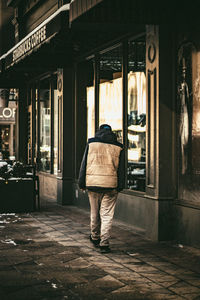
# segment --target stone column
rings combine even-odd
[[[162,26],[148,25],[146,28],[147,32],[146,37],[146,66],[147,88],[147,158],[146,167],[147,171],[146,178],[146,198],[151,201],[152,213],[154,221],[149,233],[152,239],[161,240],[171,239],[173,231],[171,228],[173,222],[172,217],[172,205],[175,194],[176,179],[175,158],[175,145],[174,141],[175,133],[175,111],[174,107],[175,99],[175,76],[173,71],[175,52],[173,46],[173,30],[170,30],[169,26],[161,25]]]

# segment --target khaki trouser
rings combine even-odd
[[[114,214],[115,207],[118,193],[115,189],[111,191],[103,193],[99,192],[88,191],[88,193],[90,204],[90,221],[91,235],[93,239],[101,239],[100,244],[100,246],[105,246],[109,245],[110,231],[112,226],[112,222]]]

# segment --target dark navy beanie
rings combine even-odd
[[[112,129],[110,125],[106,124],[102,124],[100,127],[100,130],[105,129],[112,131]]]

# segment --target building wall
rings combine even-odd
[[[33,6],[34,7],[30,10],[26,9],[26,7],[23,8],[23,15],[24,13],[23,22],[24,26],[23,31],[24,34],[28,34],[30,32],[42,22],[55,12],[58,8],[58,1],[54,0],[45,0],[47,1],[42,1],[40,5],[36,8]]]
[[[200,222],[200,211],[199,207],[193,207],[188,205],[183,206],[185,205],[176,204],[174,207],[174,218],[175,222],[174,229],[174,238],[177,242],[177,243],[195,246],[199,247],[200,245],[200,238],[199,234]]]
[[[8,8],[6,4],[7,1],[6,0],[2,0],[1,2],[0,0],[0,56],[4,54],[13,44],[14,40],[14,31],[12,23],[14,12],[12,8]],[[7,38],[8,36],[9,34],[9,39]]]
[[[42,203],[47,199],[56,201],[57,197],[57,179],[53,176],[49,174],[49,175],[47,174],[41,173],[39,174],[40,190],[40,196]]]

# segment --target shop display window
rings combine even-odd
[[[195,39],[189,43],[183,43],[180,47],[178,53],[177,70],[178,68],[178,84],[177,88],[178,92],[177,99],[177,110],[178,114],[177,123],[177,143],[179,151],[177,151],[178,167],[178,198],[187,203],[187,202],[191,205],[200,205],[199,191],[200,173],[200,158],[199,154],[200,144],[200,47]]]
[[[94,75],[92,71],[91,75],[91,79],[89,80],[88,80],[86,89],[87,99],[87,139],[93,137],[95,134],[95,104],[94,87]],[[88,63],[91,64],[91,62]],[[91,68],[92,70],[92,65]]]
[[[57,76],[54,76],[53,78],[52,85],[53,89],[54,107],[54,143],[54,151],[53,160],[54,158],[53,167],[53,173],[56,174],[58,173],[58,166],[59,150],[59,146],[58,148],[59,142],[59,116],[58,118],[59,112],[59,102],[58,97],[57,80]]]
[[[0,161],[2,160],[11,163],[16,159],[16,118],[17,112],[18,90],[16,89],[0,89]]]
[[[75,160],[76,164],[75,168],[76,176],[78,177],[81,162],[84,149],[88,139],[94,137],[95,133],[95,121],[96,123],[95,115],[96,117],[95,110],[97,109],[95,101],[95,57],[89,57],[77,65],[75,78],[76,82],[76,95],[77,99],[75,111],[75,115],[77,119],[76,128],[76,135],[79,140],[77,144],[76,153],[76,158]]]
[[[126,173],[127,173],[125,185],[127,190],[134,190],[144,192],[146,184],[146,72],[146,65],[145,60],[146,52],[145,35],[133,40],[127,40],[106,50],[102,50],[94,56],[92,60],[87,60],[78,66],[79,71],[77,79],[79,89],[77,93],[79,99],[79,104],[83,103],[86,91],[87,107],[87,139],[95,135],[95,124],[97,129],[102,124],[108,123],[117,136],[117,140],[123,144],[126,152],[125,159]],[[80,71],[83,69],[84,77]],[[79,105],[78,108],[82,111]]]
[[[145,191],[146,163],[145,164],[146,158],[146,88],[145,65],[145,45],[144,41],[140,40],[129,41],[128,48],[128,104],[128,115],[127,138],[127,152],[128,161],[127,170],[127,188],[133,190]]]
[[[49,79],[44,79],[46,80],[41,81],[40,88],[39,96],[40,104],[40,163],[41,161],[40,168],[41,170],[46,172],[50,172],[51,168],[50,164],[51,152],[51,107],[50,100],[51,102],[50,96],[51,98],[50,89],[50,84]]]
[[[33,100],[31,101],[35,102],[35,109],[34,113],[35,119],[34,121],[35,129],[34,135],[35,134],[34,138],[35,142],[35,149],[34,158],[34,162],[36,162],[36,157],[39,157],[39,151],[38,147],[39,149],[38,143],[39,145],[38,141],[39,135],[39,129],[38,114],[39,102],[38,93],[38,89],[36,88],[35,90],[35,94],[33,94]]]
[[[0,160],[8,160],[10,156],[10,141],[11,137],[10,130],[10,125],[0,125]]]
[[[100,71],[99,94],[99,125],[104,124],[109,124],[112,128],[112,129],[116,134],[119,142],[122,142],[122,46],[117,47],[100,55]]]
[[[95,132],[95,107],[94,90],[94,86],[90,86],[92,87],[87,87],[87,117],[88,115],[87,122],[87,138],[90,138],[94,136]]]
[[[58,165],[59,155],[59,132],[60,128],[59,123],[59,101],[57,85],[57,74],[55,73],[35,83],[30,89],[30,103],[28,120],[29,124],[28,141],[28,153],[29,161],[37,164],[37,170],[53,174],[57,174],[59,169]],[[32,104],[32,110],[30,109]]]

